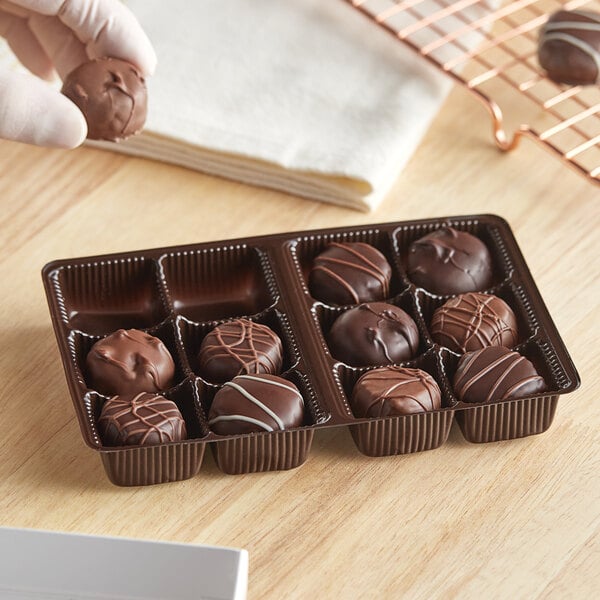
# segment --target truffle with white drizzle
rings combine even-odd
[[[279,376],[266,374],[241,375],[226,383],[215,395],[208,416],[210,428],[219,435],[232,435],[259,432],[269,432],[301,426],[304,420],[304,400],[298,388],[291,382]]]
[[[540,64],[546,71],[549,78],[557,82],[575,85],[587,85],[600,83],[600,14],[586,11],[571,11],[561,10],[551,15],[549,19],[540,31],[538,47],[538,59]]]

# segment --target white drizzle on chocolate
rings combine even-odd
[[[577,16],[591,20],[589,21],[567,20],[554,21],[550,19],[544,26],[540,34],[539,43],[540,49],[546,44],[553,41],[559,41],[578,49],[590,58],[594,63],[597,69],[595,83],[600,83],[600,15],[584,11],[561,11],[567,14]],[[582,38],[574,34],[577,32],[589,32],[598,34],[597,42],[596,46]]]
[[[286,429],[285,424],[279,416],[254,395],[240,385],[233,381],[225,382],[224,387],[232,388],[274,420],[280,430]],[[209,425],[225,421],[241,421],[256,425],[267,431],[273,431],[276,429],[264,421],[242,414],[231,414],[227,415],[220,415],[209,420]],[[266,378],[248,375],[239,375],[236,379],[248,380],[257,382],[261,384],[271,385],[285,389],[291,392],[299,398],[304,405],[304,400],[299,392],[291,386]]]

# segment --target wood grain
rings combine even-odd
[[[176,168],[90,149],[62,153],[0,141],[0,226],[2,298],[0,302],[0,510],[3,525],[246,547],[250,554],[249,598],[552,598],[595,598],[600,582],[600,403],[598,335],[600,278],[600,193],[591,185],[528,142],[506,156],[491,146],[487,116],[463,91],[454,91],[422,144],[380,209],[367,215]],[[302,229],[480,212],[498,213],[510,222],[550,311],[584,380],[580,390],[561,399],[554,424],[545,435],[487,445],[469,445],[454,426],[447,444],[437,450],[403,457],[369,458],[359,455],[346,429],[319,431],[307,463],[294,471],[242,476],[223,476],[208,452],[200,476],[182,483],[124,490],[108,483],[98,457],[82,443],[64,378],[41,284],[40,269],[54,259]]]

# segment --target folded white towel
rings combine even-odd
[[[112,149],[159,159],[215,174],[364,210],[372,209],[382,200],[423,136],[450,87],[448,80],[341,0],[170,0],[128,0],[127,4],[138,17],[155,46],[159,59],[157,73],[149,81],[150,110],[145,133]]]

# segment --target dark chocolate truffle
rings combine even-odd
[[[544,380],[537,372],[533,364],[519,353],[500,346],[492,346],[464,354],[460,359],[454,378],[453,385],[456,396],[464,402],[473,403],[478,403],[518,398],[543,392],[547,389]]]
[[[241,375],[224,384],[214,397],[209,413],[209,425],[214,432],[221,435],[230,435],[266,431],[282,430],[302,425],[304,417],[304,401],[299,391],[293,383],[275,375],[263,374],[261,375]]]
[[[176,404],[160,395],[142,392],[136,395],[125,395],[112,397],[104,403],[97,425],[103,444],[107,446],[148,445],[185,440],[187,436],[185,422]]]
[[[410,244],[408,255],[408,277],[417,285],[431,292],[441,295],[450,295],[473,291],[480,291],[490,287],[492,280],[492,260],[488,249],[484,243],[476,237],[466,232],[459,231],[450,227],[442,227]]]
[[[458,353],[463,353],[480,349],[489,346],[504,346],[510,348],[517,344],[517,321],[514,312],[502,299],[492,295],[473,292],[469,292],[450,299],[435,311],[431,322],[430,329],[432,337],[436,342]]]
[[[86,360],[87,368],[93,388],[106,395],[135,394],[141,392],[150,392],[154,393],[166,390],[172,385],[175,372],[175,366],[172,356],[161,340],[147,333],[134,329],[126,330],[120,329],[95,343],[88,354]]]
[[[281,339],[267,326],[241,318],[218,325],[204,338],[199,351],[199,364],[201,373],[208,381],[220,383],[233,379],[236,375],[265,373],[276,374],[281,371],[283,359],[283,349]]]
[[[309,288],[314,298],[323,302],[340,305],[353,304],[364,302],[382,300],[389,296],[389,288],[392,270],[384,255],[371,245],[364,243],[330,243],[326,250],[317,256],[309,276]]]
[[[554,81],[574,85],[596,84],[600,82],[600,14],[591,12],[562,10],[553,14],[541,29],[538,44],[538,59],[541,66],[546,70],[548,77]]]
[[[385,417],[411,414],[439,409],[441,405],[441,393],[439,387],[433,377],[428,373],[420,369],[396,367],[384,367],[369,371],[360,377],[354,387],[351,402],[355,417]]]
[[[365,366],[388,365],[411,359],[417,352],[419,344],[419,332],[413,319],[399,307],[385,303],[365,303],[346,311],[335,320],[327,337],[332,356],[352,366]]]
[[[88,139],[118,141],[140,132],[145,124],[147,109],[147,92],[144,79],[136,67],[125,61],[114,58],[102,58],[83,63],[74,70],[65,78],[61,92],[75,103],[84,114],[88,127]]]

